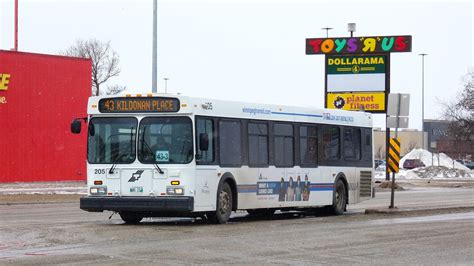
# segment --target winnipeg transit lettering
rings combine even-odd
[[[374,53],[407,52],[411,52],[411,36],[380,36],[378,37],[365,37],[343,38],[316,38],[306,39],[306,54],[350,54],[354,53],[363,54]]]

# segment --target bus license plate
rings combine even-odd
[[[130,190],[130,192],[138,192],[143,193],[143,187],[131,187]]]

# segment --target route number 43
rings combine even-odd
[[[155,158],[156,161],[159,162],[169,162],[169,151],[156,151]]]

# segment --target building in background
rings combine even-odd
[[[19,182],[73,180],[85,180],[86,136],[84,132],[79,136],[70,134],[70,124],[73,118],[86,117],[87,100],[91,92],[91,61],[86,59],[0,50],[0,178],[0,182]]]
[[[400,149],[401,156],[405,155],[415,148],[421,148],[422,144],[422,136],[423,136],[422,132],[415,129],[403,129],[398,131],[398,137],[400,137],[401,146]],[[385,143],[386,131],[379,128],[374,128],[374,159],[385,159]],[[425,141],[425,150],[427,146],[427,136],[426,131],[424,135]],[[391,130],[391,137],[395,137],[395,131]]]
[[[427,133],[428,137],[429,149],[432,152],[436,152],[444,153],[454,159],[471,161],[474,151],[474,143],[469,141],[456,139],[455,137],[451,135],[449,129],[450,121],[444,120],[424,120],[424,128]]]
[[[474,146],[472,142],[457,140],[449,135],[449,121],[445,120],[436,120],[424,119],[424,131],[425,145],[424,149],[434,153],[444,153],[454,159],[473,161]],[[421,148],[422,144],[422,132],[415,129],[403,129],[398,131],[401,143],[401,156],[403,156],[415,148]],[[374,128],[374,159],[385,159],[385,130],[378,128]],[[391,137],[395,137],[395,133],[392,129],[391,133]]]
[[[428,150],[431,152],[437,152],[437,147],[438,142],[445,140],[447,140],[449,135],[449,121],[445,120],[432,120],[426,119],[423,121],[425,133],[426,132],[427,132],[428,144]]]

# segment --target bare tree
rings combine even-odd
[[[91,39],[87,40],[77,40],[75,44],[66,50],[63,54],[69,56],[88,58],[92,59],[92,91],[93,95],[100,95],[100,85],[106,82],[111,78],[119,75],[120,71],[119,64],[119,55],[110,47],[110,41],[105,43],[95,39]]]
[[[383,145],[378,145],[380,146],[376,147],[375,152],[375,158],[380,159],[384,159],[385,157],[385,149]]]
[[[463,140],[474,140],[474,72],[469,72],[464,78],[464,88],[461,94],[457,96],[456,101],[446,104],[445,103],[445,108],[444,117],[451,121],[449,128],[450,134],[458,139]]]
[[[126,86],[116,85],[111,85],[113,86],[108,86],[106,91],[105,94],[108,95],[115,95],[120,93],[126,90]]]
[[[411,140],[407,145],[407,146],[405,150],[405,154],[406,154],[410,152],[414,149],[418,147],[418,145],[416,141]]]
[[[474,146],[474,71],[470,71],[463,79],[464,83],[464,87],[462,91],[453,102],[443,104],[445,108],[443,117],[451,122],[448,127],[448,134],[451,141],[451,146],[454,146],[455,149],[460,152],[464,151],[472,153],[472,149]]]

